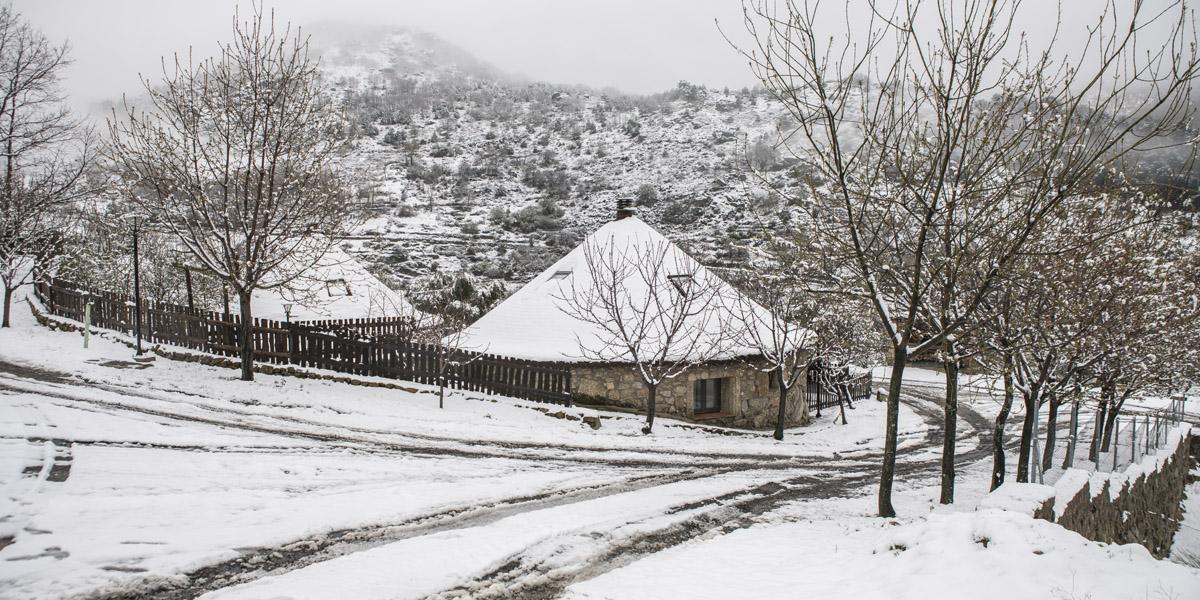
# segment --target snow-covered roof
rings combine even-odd
[[[284,303],[292,304],[291,321],[416,316],[416,310],[401,293],[393,290],[365,269],[363,265],[339,247],[333,245],[316,264],[305,270],[285,287],[255,291],[252,296],[252,310],[255,317],[283,321],[285,317]],[[231,307],[235,312],[237,307],[235,301]]]
[[[588,236],[583,242],[466,329],[458,342],[462,347],[517,358],[542,361],[588,362],[598,360],[581,349],[605,346],[612,338],[602,327],[571,315],[565,298],[590,287],[593,280],[585,248],[594,248],[593,255],[615,253],[619,256],[645,257],[655,255],[646,248],[663,248],[662,263],[673,267],[658,270],[661,286],[670,286],[668,278],[674,268],[692,273],[698,284],[710,285],[723,300],[708,307],[707,314],[696,314],[697,335],[718,339],[721,333],[737,326],[730,322],[729,300],[741,296],[732,286],[698,263],[663,235],[636,217],[628,217],[607,223]],[[637,274],[631,273],[625,280],[625,288],[634,305],[639,304],[638,296],[646,297],[650,288]],[[758,353],[751,348],[722,340],[721,352],[709,359],[725,359]],[[756,304],[751,304],[755,310],[766,311]],[[611,362],[623,362],[615,356]]]

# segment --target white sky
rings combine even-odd
[[[303,25],[329,20],[410,26],[435,33],[506,72],[555,83],[578,83],[639,93],[663,91],[682,79],[717,86],[741,87],[755,82],[745,63],[721,37],[713,20],[718,18],[728,33],[743,35],[740,0],[265,0],[266,7],[276,9],[277,18]],[[87,108],[98,102],[140,93],[139,73],[158,75],[160,57],[194,46],[198,53],[211,51],[218,39],[228,39],[234,5],[249,6],[240,0],[13,0],[13,5],[53,40],[71,40],[74,63],[66,74],[65,88],[78,108]],[[1099,14],[1100,0],[1064,0],[1064,47],[1081,38],[1084,26]],[[1056,9],[1051,1],[1026,0],[1020,26],[1035,40],[1052,32]],[[841,17],[843,2],[828,0],[822,6]],[[861,5],[849,8],[852,20],[865,13]],[[1166,5],[1171,0],[1148,0],[1148,5]]]

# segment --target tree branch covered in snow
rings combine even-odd
[[[843,35],[832,37],[821,28],[818,3],[799,0],[776,2],[746,0],[744,23],[754,40],[742,53],[769,92],[786,106],[797,126],[789,136],[791,153],[811,172],[809,197],[792,199],[807,212],[807,223],[828,255],[828,277],[848,293],[867,297],[892,346],[893,367],[879,499],[879,514],[892,517],[891,491],[896,462],[898,403],[905,364],[912,358],[940,348],[969,325],[1035,234],[1062,204],[1084,200],[1092,183],[1128,154],[1150,145],[1191,118],[1190,92],[1200,67],[1186,8],[1179,2],[1160,12],[1135,4],[1131,15],[1117,15],[1115,2],[1088,33],[1084,51],[1064,59],[1055,51],[1056,35],[1037,48],[1014,27],[1021,3],[972,1],[963,6],[907,0],[889,8],[873,2],[870,20],[847,24]],[[1146,51],[1138,35],[1151,25],[1166,25],[1169,31]]]
[[[695,366],[721,355],[727,342],[719,309],[721,300],[720,281],[682,252],[672,252],[668,241],[639,240],[626,245],[615,244],[610,240],[590,240],[582,247],[587,277],[571,278],[570,284],[562,286],[556,296],[561,310],[578,321],[594,326],[602,333],[596,341],[580,340],[580,357],[590,361],[630,363],[648,389],[646,434],[652,430],[656,409],[656,390],[661,383],[679,376]]]
[[[128,108],[120,119],[114,112],[108,125],[112,140],[110,156],[121,179],[122,190],[137,208],[175,236],[202,268],[225,281],[238,297],[243,321],[242,348],[243,379],[253,378],[249,328],[252,315],[250,303],[252,291],[283,286],[322,258],[353,217],[353,204],[332,164],[339,146],[334,136],[336,114],[320,83],[316,62],[309,59],[307,38],[287,27],[277,31],[272,16],[258,10],[245,23],[235,18],[233,41],[222,44],[220,55],[197,64],[176,56],[171,69],[164,63],[162,83],[145,82],[149,99],[146,111]]]
[[[94,156],[94,141],[91,132],[72,117],[63,104],[65,99],[60,89],[60,74],[70,63],[67,44],[55,45],[43,34],[31,26],[9,5],[0,6],[0,166],[3,170],[3,187],[0,191],[0,282],[3,286],[3,315],[0,326],[9,327],[12,295],[16,288],[30,281],[33,273],[32,261],[36,259],[44,270],[52,270],[61,255],[61,245],[75,218],[74,204],[88,192],[85,176]]]

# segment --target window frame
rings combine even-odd
[[[724,393],[726,385],[724,376],[713,378],[700,378],[693,381],[693,414],[699,415],[719,413],[723,411],[724,405]],[[715,407],[710,403],[715,395]],[[703,396],[704,403],[700,404]]]
[[[332,298],[334,297],[349,296],[353,295],[349,284],[345,278],[326,279],[325,285],[327,296]],[[333,290],[340,288],[344,293],[335,294]]]
[[[667,279],[680,294],[685,297],[689,296],[694,283],[694,274],[686,273],[681,274],[676,274],[668,275]]]

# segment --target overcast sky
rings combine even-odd
[[[331,20],[408,26],[433,32],[508,73],[556,83],[578,83],[639,93],[659,92],[683,80],[719,86],[739,87],[755,82],[745,63],[722,38],[713,21],[718,18],[727,31],[742,34],[740,1],[736,0],[269,0],[279,19],[305,25]],[[75,63],[66,74],[66,89],[79,109],[141,90],[137,73],[158,74],[160,57],[194,46],[199,52],[210,52],[218,39],[228,39],[233,11],[239,0],[13,0],[14,6],[53,40],[70,39]],[[1027,0],[1020,26],[1036,38],[1050,33],[1056,12],[1051,2]],[[1099,0],[1066,0],[1067,40],[1081,39],[1082,27],[1098,13]],[[841,1],[830,1],[823,6],[840,14]],[[1170,0],[1150,0],[1149,4],[1165,4]]]

